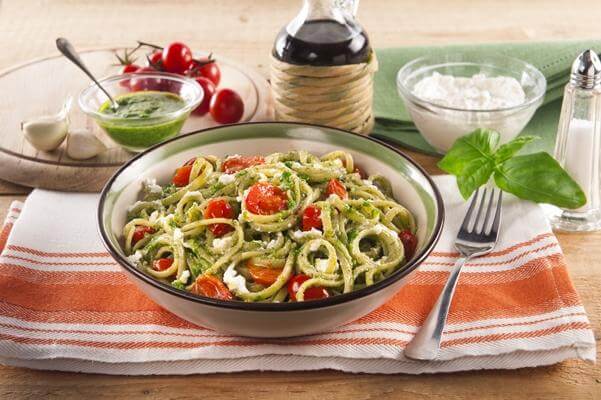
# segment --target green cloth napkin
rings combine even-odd
[[[589,41],[567,41],[563,42],[494,44],[393,48],[376,50],[380,70],[375,74],[374,109],[376,124],[371,135],[411,149],[430,154],[439,154],[436,150],[425,141],[412,122],[396,90],[396,74],[403,65],[418,57],[434,54],[459,52],[469,54],[503,54],[529,62],[540,70],[547,80],[547,91],[544,102],[521,134],[538,135],[542,138],[528,145],[526,151],[553,151],[564,86],[568,82],[571,65],[579,53],[588,48],[600,51],[601,41],[587,40]]]

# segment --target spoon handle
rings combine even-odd
[[[63,55],[77,66],[99,87],[105,94],[109,99],[114,108],[116,105],[117,104],[110,94],[99,83],[93,75],[88,69],[72,45],[67,39],[63,38],[56,38],[56,45],[58,49]]]

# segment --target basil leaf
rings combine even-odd
[[[438,164],[441,169],[451,174],[456,176],[459,190],[464,198],[468,199],[473,192],[479,187],[486,184],[494,170],[495,164],[494,149],[497,145],[500,137],[498,133],[494,131],[486,129],[478,129],[468,135],[460,138],[454,143],[452,147]]]
[[[524,135],[526,136],[519,136],[515,138],[509,142],[505,144],[501,145],[495,153],[495,158],[497,163],[502,163],[512,157],[527,144],[540,138],[536,136]]]
[[[497,166],[494,176],[496,185],[502,190],[513,194],[522,199],[529,200],[540,203],[546,203],[555,205],[559,207],[574,209],[583,206],[586,202],[586,196],[578,185],[559,164],[556,160],[547,153],[540,152],[533,154],[516,156]]]

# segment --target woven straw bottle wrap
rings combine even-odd
[[[272,54],[271,61],[271,85],[274,99],[276,120],[311,123],[330,126],[351,131],[362,134],[369,134],[373,128],[374,120],[372,107],[373,99],[373,78],[378,66],[376,55],[373,50],[367,63],[352,64],[337,66],[315,66],[290,64],[277,59]]]

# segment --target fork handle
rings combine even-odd
[[[422,326],[412,340],[406,347],[404,353],[407,358],[419,360],[434,360],[437,356],[439,351],[442,335],[446,322],[450,306],[462,267],[471,257],[464,257],[457,260],[443,289],[440,295]]]

